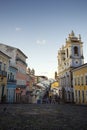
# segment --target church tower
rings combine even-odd
[[[67,60],[67,62],[65,63],[67,63],[69,67],[77,67],[83,64],[84,64],[83,49],[83,42],[81,41],[81,37],[79,34],[79,38],[78,36],[77,38],[72,30],[71,35],[70,33],[68,39],[66,39],[65,52],[66,53],[65,57]]]
[[[69,69],[67,68],[73,67],[71,68],[77,67],[83,64],[84,64],[83,48],[83,42],[81,41],[81,37],[79,34],[79,38],[78,36],[77,38],[72,30],[71,35],[70,33],[67,40],[66,38],[66,42],[65,46],[63,45],[58,52],[58,71],[60,72],[64,70],[65,69]]]

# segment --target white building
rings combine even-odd
[[[64,47],[63,45],[62,47],[58,52],[58,68],[59,84],[62,95],[62,96],[61,99],[62,97],[65,101],[69,102],[72,102],[73,100],[73,89],[72,74],[71,72],[72,68],[78,67],[79,66],[83,64],[84,64],[83,49],[83,42],[81,41],[81,37],[79,34],[79,38],[78,36],[77,38],[72,30],[71,35],[70,33],[67,40],[66,38],[66,42]]]
[[[16,88],[16,98],[19,103],[21,98],[20,97],[23,91],[22,88],[23,90],[26,86],[26,68],[27,66],[26,61],[27,57],[20,49],[10,46],[0,43],[0,50],[3,50],[1,51],[11,57],[10,62],[10,66],[12,66],[16,68],[17,68],[18,71],[17,72],[16,77],[17,81],[16,86],[17,90]]]

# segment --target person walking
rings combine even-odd
[[[50,95],[49,100],[50,105],[52,101],[52,97]]]

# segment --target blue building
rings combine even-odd
[[[16,80],[17,68],[13,66],[9,66],[9,68],[7,76],[7,102],[10,103],[15,103],[16,101]]]

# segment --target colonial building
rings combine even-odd
[[[73,31],[72,31],[70,35],[69,33],[68,39],[67,37],[65,45],[62,46],[58,52],[58,70],[59,84],[60,88],[62,95],[61,93],[62,97],[61,97],[64,101],[68,102],[72,102],[73,100],[74,95],[73,92],[72,74],[72,69],[81,65],[84,64],[83,49],[83,41],[82,43],[80,34],[77,38],[75,35]]]
[[[17,79],[16,95],[16,102],[20,102],[21,100],[21,98],[22,92],[23,94],[26,87],[26,68],[27,66],[26,61],[27,57],[20,49],[10,46],[4,44],[0,44],[0,50],[4,51],[3,52],[11,57],[10,64],[12,66],[16,67],[18,69],[16,77]]]
[[[2,52],[1,50],[0,52],[0,102],[6,102],[7,96],[7,74],[9,66],[9,63],[10,57]]]
[[[27,103],[32,103],[32,95],[33,89],[36,89],[34,88],[35,80],[35,70],[33,69],[27,68],[26,75],[26,91]]]
[[[8,72],[7,77],[7,102],[10,103],[15,103],[16,101],[16,91],[17,83],[16,85],[17,81],[16,78],[17,80],[16,76],[17,72],[18,71],[16,67],[12,66],[9,64]]]
[[[74,102],[76,103],[83,104],[87,104],[87,63],[84,64],[72,70],[73,76],[73,81],[74,95]]]

